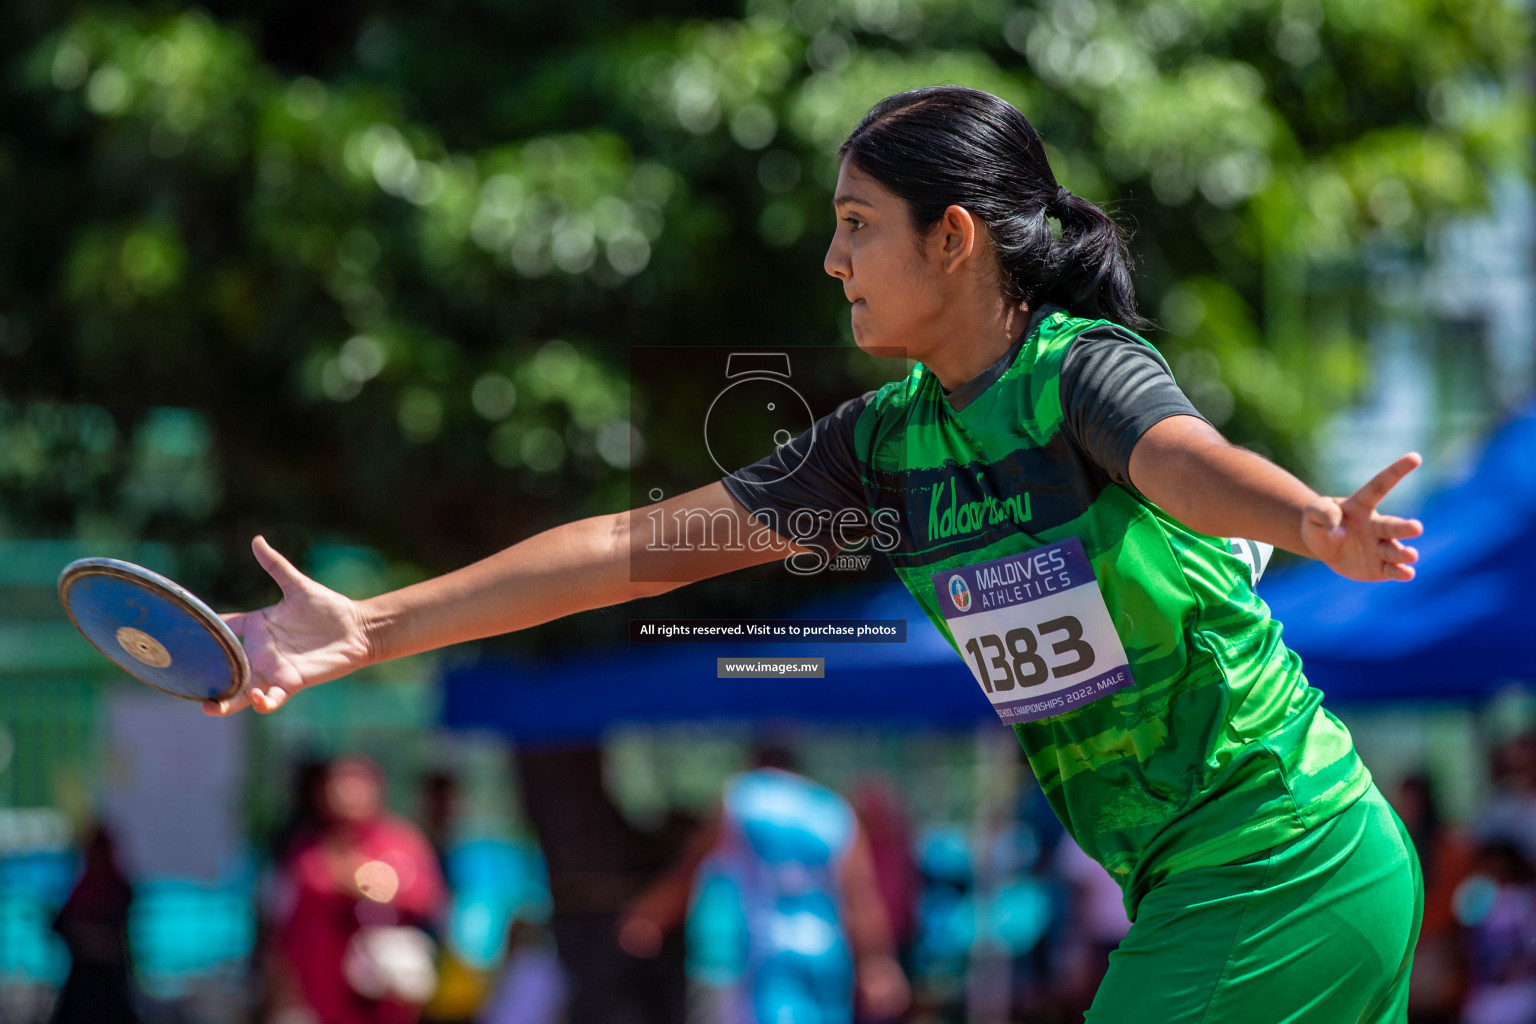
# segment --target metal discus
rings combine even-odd
[[[250,677],[249,663],[239,641],[221,618],[199,599],[173,581],[133,563],[107,558],[85,558],[68,564],[59,577],[59,597],[73,624],[101,654],[135,678],[174,697],[190,700],[224,700],[240,691]]]

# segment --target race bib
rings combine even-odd
[[[1076,537],[1024,552],[931,574],[939,603],[957,645],[1000,718],[1010,724],[1058,715],[1130,685],[1133,681],[1126,656],[1081,543]]]

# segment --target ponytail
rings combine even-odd
[[[839,149],[839,158],[848,160],[908,204],[915,230],[929,232],[950,205],[962,206],[987,227],[1009,297],[1033,307],[1053,302],[1077,316],[1109,320],[1134,329],[1148,324],[1136,311],[1126,235],[1116,222],[1092,203],[1063,189],[1055,179],[1038,133],[1017,109],[992,94],[956,86],[939,86],[905,92],[886,98],[869,111]]]
[[[1051,213],[1061,225],[1061,236],[1053,251],[1055,259],[1055,278],[1045,298],[1081,316],[1106,319],[1131,328],[1144,328],[1148,323],[1136,310],[1127,239],[1119,224],[1092,202],[1060,189],[1065,198]]]

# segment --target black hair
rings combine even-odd
[[[1117,223],[1095,205],[1061,187],[1052,172],[1039,133],[1015,107],[992,94],[960,86],[936,86],[899,93],[880,101],[865,116],[838,150],[839,159],[848,161],[908,204],[914,229],[926,235],[952,204],[962,206],[987,228],[1009,298],[1035,307],[1049,301],[1077,315],[1105,319],[1136,329],[1148,324],[1136,311],[1126,236]],[[1047,220],[1053,217],[1060,225],[1059,238]]]

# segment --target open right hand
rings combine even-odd
[[[204,714],[219,716],[233,714],[248,706],[263,714],[277,710],[294,692],[347,674],[369,663],[369,646],[357,603],[303,575],[259,535],[251,545],[256,559],[280,587],[283,597],[278,603],[259,610],[221,616],[243,644],[252,675],[245,689],[223,701],[204,701]]]
[[[1402,542],[1423,535],[1423,526],[1420,521],[1383,514],[1377,508],[1396,485],[1423,462],[1418,453],[1408,453],[1393,462],[1348,498],[1319,497],[1302,511],[1301,537],[1312,555],[1346,578],[1364,581],[1396,580],[1405,581],[1414,579],[1418,551]]]

